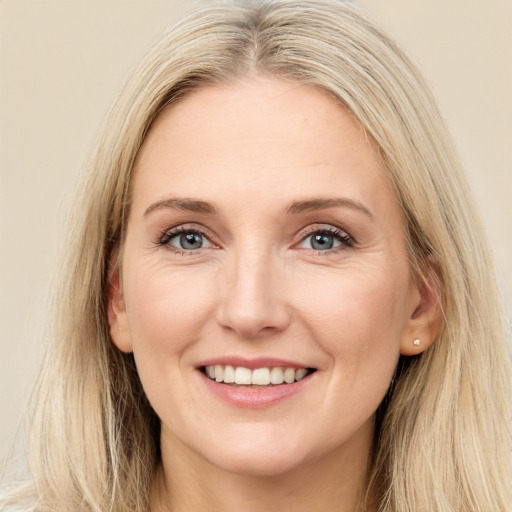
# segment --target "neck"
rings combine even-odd
[[[239,474],[230,472],[211,464],[179,443],[173,443],[172,452],[162,449],[163,459],[153,486],[152,510],[156,512],[240,512],[280,512],[284,511],[305,512],[376,512],[377,508],[370,495],[364,508],[363,503],[367,487],[370,439],[360,439],[361,446],[352,446],[348,449],[340,448],[319,459],[307,462],[281,474],[268,476]]]

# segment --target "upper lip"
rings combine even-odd
[[[201,361],[197,364],[197,368],[216,365],[230,365],[234,367],[243,367],[254,370],[258,368],[273,367],[292,368],[296,369],[305,368],[312,368],[311,365],[295,361],[272,357],[245,358],[240,356],[222,356],[206,359]]]

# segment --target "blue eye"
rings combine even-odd
[[[200,232],[187,230],[188,231],[180,230],[181,231],[168,232],[163,236],[160,242],[161,245],[169,245],[177,249],[184,251],[195,251],[207,247],[211,247],[212,244],[205,235]]]
[[[203,235],[196,233],[183,233],[175,236],[170,239],[170,244],[181,249],[188,250],[193,250],[200,249],[203,245]]]
[[[338,248],[342,246],[351,247],[353,244],[349,236],[345,233],[339,230],[318,230],[306,236],[301,242],[300,245],[301,248],[310,249],[317,251],[327,251]]]
[[[335,240],[333,236],[328,234],[318,233],[320,234],[310,235],[310,241],[311,247],[316,250],[328,250],[334,248]]]

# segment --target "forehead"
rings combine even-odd
[[[247,198],[248,190],[262,201],[278,191],[292,199],[338,193],[349,194],[353,199],[373,202],[380,197],[394,202],[392,188],[375,146],[350,112],[331,96],[315,87],[273,78],[258,77],[245,79],[231,84],[205,86],[164,110],[155,120],[138,155],[134,182],[134,205],[141,200],[149,201],[169,193],[194,197],[201,195],[207,200],[215,201],[219,196]]]

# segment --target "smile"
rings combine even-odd
[[[241,366],[223,365],[217,364],[202,367],[202,371],[212,380],[218,383],[230,384],[236,386],[267,387],[275,385],[290,384],[301,380],[315,370],[311,368],[271,367],[264,367],[252,369]]]

